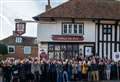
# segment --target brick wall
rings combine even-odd
[[[16,46],[15,47],[15,53],[11,53],[13,54],[10,53],[6,56],[8,57],[13,57],[22,59],[26,57],[26,56],[24,53],[24,46],[18,45]],[[32,54],[28,55],[27,56],[37,57],[38,55],[38,46],[34,45],[36,46],[31,46],[31,53]]]

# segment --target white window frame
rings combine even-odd
[[[62,30],[62,34],[65,35],[84,35],[84,27],[83,23],[63,23],[62,27],[63,25]],[[74,33],[74,25],[77,24],[77,33]],[[64,25],[67,25],[67,33],[64,33]],[[79,25],[82,25],[82,33],[79,33]],[[72,32],[70,34],[69,31],[69,25],[72,25]]]
[[[30,55],[32,52],[32,47],[30,46],[24,46],[24,54],[26,55]],[[31,50],[27,50],[28,51],[30,52],[26,52],[26,51],[26,49],[30,49]]]
[[[23,41],[22,37],[16,37],[16,43],[22,43]]]
[[[15,53],[15,46],[13,45],[9,45],[8,48],[8,53],[12,53],[10,54]],[[10,47],[14,49],[14,51],[13,52],[9,52],[9,49]]]

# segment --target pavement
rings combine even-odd
[[[120,82],[120,80],[107,80],[109,81],[105,80],[100,80],[102,81],[69,81],[72,82]]]

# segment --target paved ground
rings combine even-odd
[[[109,81],[71,81],[74,82],[120,82],[120,80],[114,81],[116,80],[111,80]]]

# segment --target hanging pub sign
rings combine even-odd
[[[77,36],[73,35],[75,36],[71,35],[73,36],[69,35],[52,35],[52,40],[57,41],[83,41],[84,39],[84,37],[82,36]]]
[[[19,36],[25,33],[26,29],[26,23],[16,23],[15,26],[16,27],[15,30],[16,34],[20,35]]]

